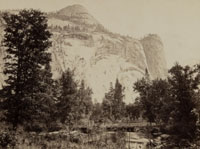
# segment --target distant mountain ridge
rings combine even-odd
[[[166,60],[165,59],[163,43],[158,35],[151,34],[140,40],[114,33],[111,32],[104,28],[87,10],[87,9],[80,5],[73,5],[64,8],[54,13],[49,13],[48,18],[49,30],[53,33],[52,40],[53,44],[49,50],[52,54],[52,61],[51,65],[54,78],[59,78],[62,73],[69,67],[75,71],[76,79],[79,80],[84,79],[87,85],[93,89],[93,100],[102,101],[105,93],[109,90],[110,82],[114,83],[117,77],[120,82],[125,88],[125,102],[128,103],[134,101],[133,84],[138,78],[143,78],[146,68],[152,78],[162,78],[166,76],[167,72]],[[0,46],[0,54],[2,51],[2,56],[0,56],[0,72],[2,71],[4,50]],[[0,83],[1,81],[3,84],[4,76],[0,73]],[[2,38],[3,32],[0,32],[0,41]]]

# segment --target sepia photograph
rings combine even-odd
[[[0,149],[200,149],[200,0],[195,0],[0,0]]]

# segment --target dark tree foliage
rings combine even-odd
[[[84,117],[91,114],[92,109],[93,107],[92,98],[91,94],[92,96],[92,90],[88,87],[85,86],[85,84],[84,80],[82,80],[78,91],[77,96],[78,99],[77,99],[79,102],[79,113],[80,117],[82,114],[82,117]]]
[[[185,139],[191,142],[195,140],[199,135],[199,124],[200,100],[199,96],[200,74],[200,66],[198,65],[192,67],[186,66],[184,67],[176,63],[169,71],[169,75],[167,80],[158,79],[154,80],[147,79],[147,77],[137,81],[134,85],[134,90],[138,92],[139,96],[138,98],[143,110],[144,110],[143,115],[150,122],[156,122],[157,124],[161,124],[169,128],[166,130],[167,132],[177,136],[175,140],[179,143]]]
[[[167,80],[158,79],[152,80],[150,80],[148,75],[146,75],[146,77],[139,80],[134,84],[134,90],[139,93],[139,95],[138,100],[140,105],[143,110],[143,117],[148,119],[147,120],[151,123],[154,122],[158,124],[160,124],[163,122],[167,122],[169,117],[168,113],[166,112],[170,112],[171,108],[171,107],[166,106],[169,104],[170,100],[169,85]]]
[[[73,111],[75,107],[75,109],[79,106],[77,102],[76,103],[77,91],[77,82],[75,82],[74,77],[74,73],[69,68],[67,71],[63,73],[59,81],[60,89],[60,95],[59,95],[57,104],[58,110],[58,117],[59,117],[61,122],[64,123],[72,123],[72,119],[73,121],[75,119],[74,115],[75,113]]]
[[[151,96],[150,98],[154,104],[153,108],[153,112],[155,116],[155,122],[158,124],[168,123],[168,122],[170,118],[169,114],[173,109],[174,108],[172,102],[171,94],[170,90],[170,86],[167,80],[159,79],[157,79],[152,81],[151,90]]]
[[[88,117],[89,120],[89,116],[90,114],[91,116],[92,106],[92,99],[91,94],[92,96],[92,91],[90,88],[86,87],[84,81],[83,82],[82,80],[80,85],[75,81],[74,77],[74,73],[69,68],[67,71],[63,73],[59,81],[58,81],[59,86],[60,87],[56,88],[60,90],[57,96],[58,101],[57,102],[57,106],[58,116],[61,122],[61,123],[65,123],[69,125],[71,125],[83,118],[84,118]]]
[[[131,121],[137,121],[140,116],[142,111],[141,110],[142,108],[139,102],[135,101],[135,103],[130,104],[126,105],[126,117]]]
[[[123,100],[124,98],[124,92],[123,94],[124,89],[121,84],[120,84],[118,79],[117,78],[115,85],[114,99],[113,104],[113,115],[115,120],[119,120],[123,118],[125,114],[125,104]]]
[[[105,98],[103,99],[102,106],[104,120],[113,120],[112,110],[113,106],[114,96],[114,89],[112,85],[112,83],[109,90],[109,92],[105,94]]]
[[[111,85],[109,92],[105,94],[105,97],[102,103],[103,113],[105,118],[115,121],[117,120],[121,120],[125,114],[125,104],[123,100],[124,96],[123,92],[124,90],[122,86],[117,79],[115,84],[115,88]]]
[[[102,104],[98,103],[95,103],[93,106],[92,115],[91,113],[90,119],[94,121],[95,123],[100,124],[103,122],[104,116],[103,118],[103,113]]]
[[[173,129],[175,134],[177,134],[180,138],[184,139],[188,139],[191,141],[197,137],[199,135],[198,130],[199,115],[197,112],[198,107],[199,97],[198,95],[200,82],[199,71],[198,67],[191,67],[187,66],[183,67],[181,65],[177,64],[176,65],[172,67],[169,71],[170,75],[168,79],[170,86],[171,84],[170,92],[171,90],[171,95],[173,100],[172,103],[174,107],[173,111],[170,114],[172,118]]]
[[[6,57],[4,58],[6,62],[4,68],[4,73],[7,77],[6,81],[5,79],[6,84],[1,91],[4,102],[4,106],[3,106],[6,111],[6,120],[12,123],[15,128],[17,125],[31,119],[31,113],[35,113],[31,110],[35,109],[35,102],[39,102],[36,99],[38,94],[49,94],[50,90],[48,86],[52,82],[50,68],[51,54],[47,52],[48,48],[52,45],[49,39],[51,37],[51,33],[47,29],[47,20],[45,14],[39,11],[35,10],[23,10],[16,14],[12,14],[4,13],[3,17],[5,25],[3,44],[6,49]]]
[[[151,87],[149,86],[151,86],[150,81],[148,78],[142,78],[142,79],[137,81],[134,85],[134,91],[137,91],[139,93],[139,97],[138,99],[144,112],[143,113],[143,117],[149,119],[147,120],[151,123],[155,121],[155,113],[153,113],[153,108],[154,104],[150,99],[150,91]]]

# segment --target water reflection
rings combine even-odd
[[[126,135],[126,148],[129,149],[147,149],[147,144],[149,143],[149,139],[142,134],[143,133],[133,132],[127,132]]]

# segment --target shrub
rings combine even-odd
[[[14,147],[16,144],[16,138],[14,133],[9,131],[5,132],[7,131],[3,131],[1,132],[0,133],[0,146],[1,148]]]

